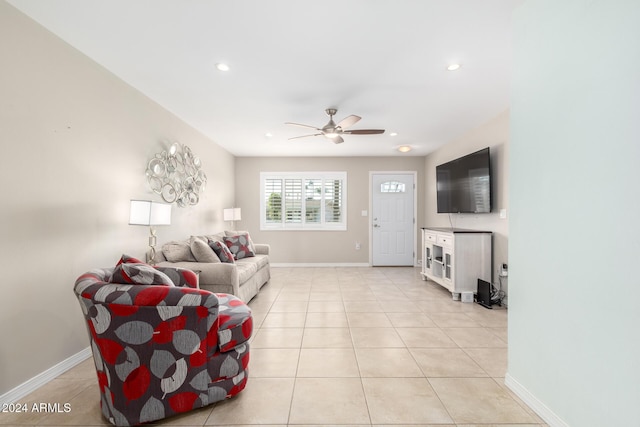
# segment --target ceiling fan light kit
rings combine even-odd
[[[323,136],[337,144],[344,142],[342,135],[346,134],[357,135],[362,135],[381,134],[386,131],[383,129],[371,129],[345,130],[349,127],[361,120],[361,116],[353,115],[348,116],[336,124],[333,119],[333,116],[337,113],[337,109],[333,108],[327,108],[325,111],[330,118],[328,123],[321,128],[309,125],[290,122],[286,122],[285,124],[309,128],[317,130],[319,133],[312,134],[289,138],[289,140],[315,136]]]

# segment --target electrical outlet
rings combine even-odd
[[[500,273],[499,273],[501,277],[507,277],[508,275],[508,266],[506,263],[502,263],[504,264],[501,264]]]
[[[355,244],[355,248],[356,250],[360,250],[361,249],[361,245],[360,242],[356,242]]]

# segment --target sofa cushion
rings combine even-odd
[[[226,263],[234,263],[234,256],[224,243],[220,241],[210,241],[209,244],[221,262]]]
[[[154,258],[155,264],[162,262],[167,261],[167,260],[162,251],[162,250],[155,252],[155,254]],[[151,257],[151,251],[149,251],[147,255],[147,261],[149,261]]]
[[[150,265],[143,263],[126,263],[119,263],[115,268],[111,280],[112,283],[126,283],[142,285],[154,285],[175,286],[173,282],[166,274],[159,271]]]
[[[250,238],[248,233],[231,236],[225,236],[224,241],[236,260],[255,256],[255,250],[253,250],[250,244]]]
[[[236,263],[236,267],[238,276],[238,283],[241,285],[251,278],[258,270],[258,264],[254,262],[239,262],[243,260],[238,260],[240,261]],[[253,259],[252,257],[248,259]]]
[[[162,247],[162,251],[167,261],[171,262],[192,261],[196,261],[191,251],[189,241],[172,241],[165,243]]]
[[[215,253],[211,247],[204,241],[200,237],[192,236],[190,242],[190,248],[192,253],[194,257],[198,262],[213,263],[220,263],[220,260]]]
[[[269,262],[269,257],[266,255],[256,255],[255,257],[251,257],[238,260],[235,263],[239,265],[247,263],[254,264],[256,265],[256,270],[258,270],[262,268],[268,264]]]

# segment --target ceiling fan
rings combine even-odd
[[[386,131],[383,129],[371,129],[345,130],[349,127],[361,120],[361,117],[356,115],[351,115],[346,117],[337,124],[333,120],[333,116],[337,113],[337,109],[331,108],[324,110],[330,118],[329,122],[321,128],[297,123],[287,122],[284,124],[299,126],[314,129],[321,133],[318,133],[289,138],[289,140],[314,136],[324,136],[337,144],[344,142],[344,140],[341,135],[348,134],[356,135],[377,134],[381,134]]]

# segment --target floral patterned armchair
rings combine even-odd
[[[155,268],[124,255],[116,267],[91,270],[77,279],[74,289],[86,321],[100,388],[102,414],[113,424],[119,426],[136,425],[149,422],[208,405],[235,395],[244,389],[247,381],[249,354],[249,341],[252,331],[252,317],[250,308],[236,297],[226,294],[215,294],[197,288],[197,276],[190,270],[165,267]]]

